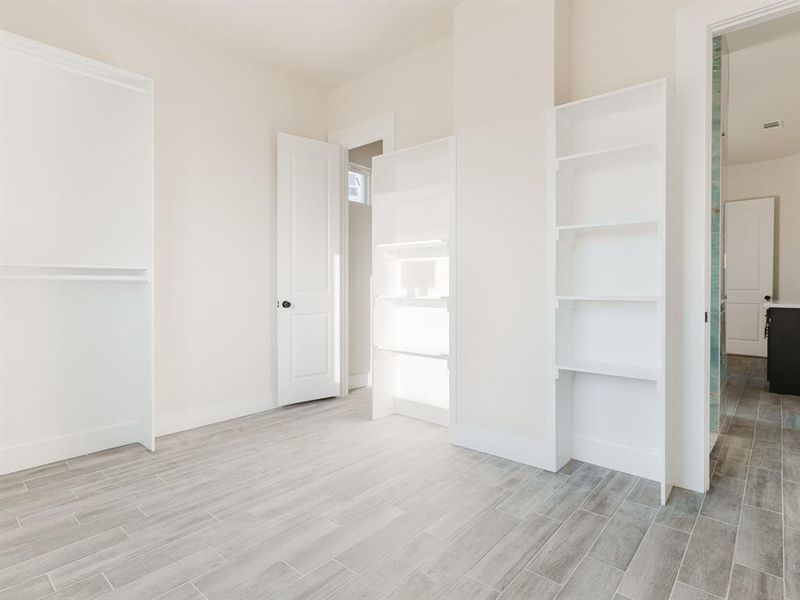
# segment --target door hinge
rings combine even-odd
[[[705,323],[708,323],[709,321],[709,314],[707,310],[705,313],[705,318],[704,316]]]

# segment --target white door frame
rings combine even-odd
[[[678,112],[676,167],[680,176],[673,195],[680,196],[679,217],[682,233],[681,246],[672,249],[673,259],[681,266],[677,280],[680,322],[677,344],[680,353],[673,367],[680,372],[680,383],[673,399],[677,403],[676,420],[670,442],[672,484],[702,492],[709,488],[709,396],[710,328],[703,317],[710,307],[710,199],[711,177],[711,45],[713,37],[800,10],[800,0],[742,0],[719,2],[707,0],[678,10],[676,15],[676,89]]]
[[[382,153],[395,151],[395,112],[390,112],[347,128],[328,133],[328,141],[337,144],[341,147],[341,164],[345,172],[341,179],[342,191],[340,195],[341,262],[340,302],[341,312],[341,346],[340,350],[341,360],[341,397],[349,393],[349,355],[349,232],[347,182],[346,171],[348,163],[348,150],[378,141],[382,141]]]

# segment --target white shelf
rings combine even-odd
[[[588,152],[564,156],[557,159],[559,170],[576,171],[647,159],[657,158],[661,152],[661,144],[655,141],[638,144],[619,146]]]
[[[571,296],[558,296],[556,297],[558,301],[576,301],[599,302],[634,302],[638,303],[643,302],[656,302],[660,300],[661,296],[603,296],[581,295],[575,295]]]
[[[376,295],[374,300],[406,306],[421,306],[434,308],[439,307],[446,308],[448,304],[448,296],[412,296],[390,295]]]
[[[376,192],[374,195],[375,197],[385,201],[409,201],[433,199],[443,197],[448,194],[448,189],[446,185],[434,185],[422,187],[388,192]]]
[[[644,106],[660,104],[663,100],[659,89],[651,82],[646,82],[599,95],[570,102],[555,107],[555,112],[562,116],[567,116],[573,119],[578,118],[590,118],[610,113],[616,113],[638,109]]]
[[[45,275],[30,274],[26,275],[1,275],[0,279],[5,280],[55,281],[70,282],[68,281],[79,282],[147,282],[151,281],[145,276],[115,276],[61,275]]]
[[[575,233],[598,231],[609,231],[649,227],[656,228],[661,221],[654,219],[636,219],[599,223],[592,223],[565,225],[556,227],[559,234],[563,232],[577,232]]]
[[[144,267],[111,266],[91,265],[63,265],[30,263],[28,264],[4,264],[0,266],[0,279],[5,280],[34,281],[76,282],[150,282],[149,269]]]
[[[557,133],[556,156],[564,156],[611,146],[617,146],[657,140],[661,139],[664,108],[664,98],[666,87],[663,81],[645,84],[578,101],[557,107],[554,112],[556,117]]]
[[[448,244],[447,240],[439,239],[433,239],[429,240],[424,240],[404,242],[381,243],[374,245],[376,249],[395,258],[402,259],[426,259],[447,256],[448,252]]]
[[[96,270],[113,270],[136,271],[146,271],[149,267],[137,266],[108,265],[58,264],[24,263],[16,264],[1,264],[0,268],[5,269],[44,269],[48,270],[55,269],[67,269],[71,270],[75,269]]]
[[[449,358],[449,354],[430,350],[403,348],[375,345],[376,350],[398,354],[445,360]]]
[[[377,248],[386,250],[410,248],[430,247],[437,246],[446,245],[447,241],[442,239],[433,239],[431,240],[423,240],[399,242],[381,243],[376,245]]]
[[[632,379],[654,381],[658,381],[660,372],[657,367],[641,365],[606,363],[593,361],[579,360],[558,362],[556,368],[560,370]]]

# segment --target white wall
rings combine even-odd
[[[554,76],[555,104],[561,104],[571,101],[571,97],[572,25],[573,0],[556,0],[554,7],[554,59],[555,71]]]
[[[574,100],[665,77],[674,78],[675,35],[674,28],[676,10],[697,0],[571,0],[570,99]]]
[[[453,42],[454,76],[454,132],[457,137],[458,208],[457,213],[457,425],[454,430],[455,441],[522,460],[544,463],[546,429],[545,372],[546,300],[546,110],[554,104],[554,6],[552,1],[529,3],[499,3],[463,2],[455,7]]]
[[[206,42],[160,22],[146,20],[130,8],[116,3],[70,3],[3,2],[0,8],[0,27],[25,36],[151,77],[155,80],[155,325],[155,404],[157,434],[168,432],[269,408],[274,405],[275,255],[275,142],[277,130],[325,139],[325,94],[319,89],[283,75],[270,72],[243,56]]]
[[[348,365],[350,380],[350,389],[366,385],[371,363],[371,298],[372,248],[372,206],[348,202],[348,301],[349,305],[348,322]],[[348,161],[371,169],[372,158],[382,152],[382,140],[352,149],[348,153]]]
[[[350,389],[366,385],[370,369],[371,353],[371,315],[370,288],[372,265],[372,237],[371,233],[372,221],[372,207],[350,202],[348,202],[348,234],[349,238],[348,301],[349,305],[348,322],[348,365],[350,380]]]
[[[800,153],[785,157],[766,161],[725,166],[723,171],[726,178],[724,189],[726,201],[776,196],[776,225],[774,279],[774,295],[776,300],[787,302],[800,302]]]
[[[328,131],[332,132],[359,124],[369,119],[391,112],[395,112],[395,150],[451,135],[452,129],[453,96],[452,81],[452,37],[448,36],[419,50],[331,90],[328,95]]]
[[[372,157],[382,154],[383,140],[379,140],[374,142],[348,150],[348,161],[365,167],[371,169],[372,165]]]

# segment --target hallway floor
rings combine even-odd
[[[727,428],[714,450],[712,490],[706,495],[675,489],[668,505],[660,508],[656,483],[575,461],[556,474],[450,445],[442,428],[398,416],[371,422],[365,391],[344,399],[301,404],[160,438],[156,454],[131,446],[0,477],[0,596],[5,600],[48,598],[171,600],[327,599],[490,600],[608,599],[655,600],[782,598],[785,578],[787,598],[800,599],[800,398],[764,392],[764,361],[731,359]]]

